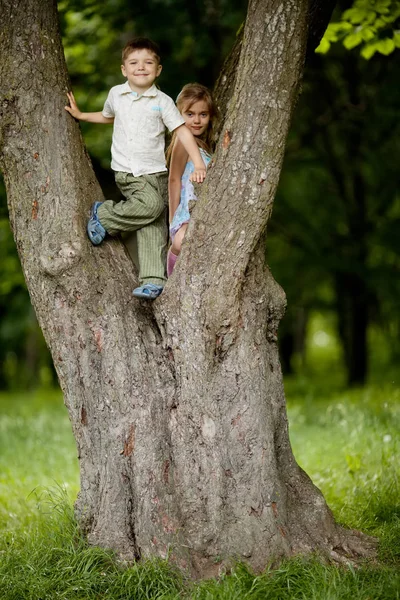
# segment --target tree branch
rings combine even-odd
[[[217,140],[222,130],[228,104],[232,96],[235,85],[237,69],[239,62],[242,45],[244,29],[244,24],[238,31],[234,46],[225,61],[214,88],[214,96],[219,112],[218,118],[214,128],[215,140]],[[311,56],[323,37],[324,33],[331,18],[337,0],[310,0],[307,51],[307,57]]]

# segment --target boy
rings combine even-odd
[[[96,123],[114,123],[111,152],[112,158],[111,166],[115,173],[116,182],[125,199],[119,202],[109,200],[94,203],[87,227],[88,236],[94,245],[100,244],[107,234],[115,235],[119,232],[137,232],[137,237],[140,287],[134,289],[133,295],[138,298],[153,300],[161,294],[165,281],[165,252],[167,237],[164,200],[168,174],[165,162],[165,127],[175,132],[195,165],[192,181],[200,183],[205,179],[206,169],[193,135],[185,125],[182,117],[171,98],[156,88],[154,84],[162,69],[158,46],[148,38],[136,38],[127,44],[122,52],[122,73],[127,80],[124,84],[115,86],[110,91],[102,112],[81,113],[71,92],[67,94],[70,104],[64,108],[76,119]]]

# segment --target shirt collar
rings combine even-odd
[[[154,97],[157,96],[157,88],[154,83],[153,85],[142,94],[142,96],[150,97]],[[128,80],[123,85],[122,89],[121,90],[121,95],[134,92],[130,88]]]

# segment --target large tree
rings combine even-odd
[[[287,133],[303,67],[310,15],[315,15],[313,31],[317,31],[327,4],[302,0],[251,0],[242,39],[221,78],[219,100],[224,115],[215,161],[202,188],[179,262],[160,299],[150,305],[135,301],[130,293],[136,284],[136,272],[122,244],[116,239],[94,249],[84,234],[89,205],[101,196],[76,123],[64,111],[65,93],[69,87],[53,0],[1,0],[2,30],[0,41],[1,120],[0,139],[2,169],[6,183],[11,223],[32,301],[55,363],[78,448],[82,485],[76,505],[77,515],[91,542],[114,549],[127,559],[170,554],[172,560],[198,577],[213,574],[231,557],[245,560],[259,570],[272,558],[314,549],[337,559],[365,552],[368,539],[337,526],[319,490],[294,461],[290,445],[277,343],[277,328],[285,306],[285,295],[270,273],[264,261],[265,233],[279,176]]]

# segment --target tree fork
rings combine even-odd
[[[286,300],[264,263],[265,230],[279,176],[286,136],[302,70],[307,34],[308,2],[268,0],[250,2],[235,83],[214,163],[199,198],[178,265],[162,296],[150,307],[131,299],[136,275],[122,245],[116,240],[93,249],[84,233],[89,206],[101,193],[84,150],[78,127],[64,110],[68,78],[61,47],[55,2],[0,0],[4,24],[1,36],[1,165],[6,181],[11,223],[34,307],[53,357],[77,442],[81,473],[81,489],[77,503],[77,515],[91,542],[113,549],[126,559],[166,555],[195,576],[213,575],[233,557],[244,560],[259,571],[273,558],[313,550],[338,559],[366,551],[370,542],[336,526],[321,494],[292,458],[275,334]]]

